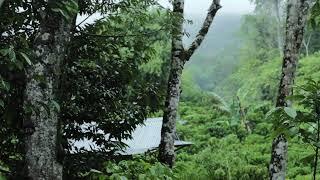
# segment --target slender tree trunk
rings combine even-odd
[[[315,108],[317,116],[317,142],[315,143],[319,143],[320,139],[320,107],[318,107],[316,106]],[[317,180],[316,179],[317,170],[318,164],[319,148],[317,145],[315,154],[314,167],[313,176],[313,180]]]
[[[176,121],[178,105],[180,97],[180,91],[181,77],[185,62],[189,60],[195,51],[202,43],[210,27],[217,12],[221,7],[218,0],[213,0],[213,1],[208,11],[208,13],[203,25],[193,42],[187,50],[184,49],[182,40],[183,36],[183,20],[184,4],[184,0],[173,0],[173,12],[178,19],[173,22],[172,53],[171,66],[168,84],[167,94],[164,112],[163,121],[161,132],[161,141],[159,147],[159,161],[173,167],[175,160],[174,144],[174,140],[176,128]]]
[[[253,133],[252,132],[252,131],[249,124],[247,123],[246,114],[244,108],[242,106],[241,101],[239,96],[237,96],[238,104],[239,108],[239,112],[241,120],[241,123],[242,127],[246,129],[249,134]]]
[[[303,39],[303,44],[305,48],[307,58],[309,55],[309,47],[312,36],[313,32],[312,34],[312,31],[308,37],[307,42],[306,39]]]
[[[314,164],[313,179],[316,180],[317,169],[318,161],[319,149],[320,148],[316,147],[315,156]],[[318,129],[317,132],[318,130],[317,137],[317,144],[319,141],[320,136],[319,132],[320,132]],[[319,123],[319,119],[318,122],[318,128],[320,128]]]
[[[309,55],[309,51],[307,43],[306,44],[305,40],[303,40],[303,43],[305,50],[307,58]]]
[[[184,53],[183,40],[182,42],[183,34],[183,18],[184,4],[184,0],[175,0],[173,3],[173,11],[178,19],[172,24],[174,25],[172,41],[171,64],[170,74],[169,76],[167,94],[165,105],[162,128],[161,133],[161,142],[159,148],[159,158],[160,162],[164,163],[172,167],[174,163],[175,159],[174,144],[174,140],[176,124],[177,111],[180,95],[180,89],[181,77],[184,64],[184,60],[182,56]]]
[[[316,150],[314,163],[313,178],[313,180],[316,180],[317,169],[318,161],[318,157],[319,149],[320,148],[316,147]]]
[[[308,0],[290,0],[288,4],[287,12],[286,27],[286,35],[283,60],[282,71],[281,79],[279,87],[277,101],[275,106],[280,107],[290,106],[290,102],[286,101],[286,97],[292,95],[293,89],[292,87],[294,83],[295,74],[298,61],[299,54],[299,50],[301,46],[303,38],[304,32],[304,28],[306,23],[308,11],[310,7]],[[270,179],[275,180],[285,180],[287,161],[287,153],[288,143],[284,135],[282,134],[273,140],[272,147],[272,152],[269,170]]]
[[[276,14],[277,24],[277,40],[279,52],[280,56],[282,56],[283,52],[283,45],[282,28],[282,24],[280,12],[280,0],[274,0],[275,16]]]
[[[60,63],[64,60],[66,45],[69,41],[70,37],[71,23],[69,23],[60,15],[52,11],[51,9],[56,6],[56,3],[60,3],[64,0],[49,0],[45,16],[41,23],[37,37],[35,38],[34,47],[34,64],[28,69],[27,76],[27,81],[24,100],[25,115],[24,120],[24,127],[26,139],[26,167],[28,178],[35,180],[57,180],[62,179],[62,165],[57,162],[57,137],[58,115],[57,109],[55,103],[56,98],[55,95],[60,73]]]

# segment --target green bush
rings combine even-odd
[[[113,162],[106,162],[105,167],[102,171],[100,170],[92,170],[86,175],[93,179],[104,179],[119,180],[127,179],[150,180],[168,180],[173,179],[174,175],[172,170],[166,166],[163,165],[158,162],[151,162],[153,161],[147,162],[150,160],[142,160],[145,158],[141,157],[136,157],[135,159],[131,160],[127,160],[121,161],[117,163]]]

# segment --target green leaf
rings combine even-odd
[[[292,118],[296,118],[297,114],[296,110],[292,108],[288,107],[285,107],[284,110],[286,114]]]
[[[28,56],[24,53],[22,52],[20,52],[20,54],[24,59],[27,63],[28,65],[32,65],[32,63]]]

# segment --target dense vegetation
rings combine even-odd
[[[239,17],[228,15],[220,17],[208,35],[204,44],[187,64],[182,76],[182,83],[177,122],[177,133],[181,139],[193,142],[192,146],[178,150],[175,167],[171,168],[159,162],[157,152],[134,156],[129,159],[119,158],[115,153],[127,146],[121,141],[131,137],[132,131],[148,117],[162,116],[170,67],[171,36],[173,21],[180,21],[171,10],[159,6],[156,1],[131,0],[127,1],[82,1],[56,5],[57,13],[73,25],[70,33],[72,35],[58,73],[59,83],[55,93],[55,99],[41,105],[39,110],[34,106],[24,102],[28,73],[39,60],[33,56],[37,31],[41,28],[41,13],[37,8],[46,6],[45,0],[35,4],[27,0],[4,1],[0,14],[0,179],[22,179],[24,175],[26,128],[30,128],[25,121],[28,111],[48,114],[57,113],[59,118],[57,141],[57,161],[63,165],[64,179],[183,179],[252,180],[269,179],[268,171],[272,140],[282,132],[289,139],[287,179],[310,179],[315,175],[320,175],[317,169],[319,152],[320,102],[319,98],[320,78],[320,47],[318,27],[320,7],[319,2],[314,6],[309,17],[304,40],[305,46],[301,49],[294,89],[294,96],[288,98],[293,102],[293,107],[275,108],[281,73],[282,55],[279,51],[278,33],[276,21],[284,24],[285,12],[280,19],[269,15],[273,6],[262,1],[253,1],[257,7],[254,13]],[[92,139],[100,148],[94,150],[80,149],[72,150],[72,140]],[[96,11],[105,17],[90,23],[74,21],[73,12],[85,16],[92,16]],[[193,36],[200,25],[198,17],[191,17],[195,23],[187,24],[188,32]],[[42,75],[34,77],[44,89],[47,81]],[[84,131],[80,128],[82,124],[91,125]],[[109,138],[105,138],[104,134],[109,134]],[[187,42],[191,41],[185,36]]]

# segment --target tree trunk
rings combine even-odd
[[[306,25],[308,11],[310,7],[308,0],[290,0],[288,4],[287,12],[286,27],[286,35],[283,60],[282,71],[281,79],[279,87],[277,101],[275,106],[280,107],[290,106],[290,102],[285,99],[289,96],[292,95],[293,89],[292,87],[294,83],[295,74],[298,61],[299,54],[299,50],[301,46],[303,38],[305,23]],[[272,149],[271,159],[270,163],[269,170],[270,179],[275,180],[284,180],[285,178],[287,162],[287,152],[288,144],[285,136],[281,134],[273,140]]]
[[[55,93],[56,93],[60,72],[60,65],[65,56],[66,45],[69,41],[70,37],[71,23],[67,22],[62,16],[50,10],[58,3],[64,2],[61,0],[49,0],[47,9],[44,18],[41,22],[38,35],[35,39],[34,46],[34,64],[28,69],[27,76],[27,81],[24,100],[25,115],[23,124],[26,138],[25,140],[26,146],[26,168],[28,178],[35,180],[57,180],[62,179],[62,165],[57,162],[57,136],[58,116]]]
[[[315,152],[314,166],[313,175],[313,180],[316,180],[317,168],[318,163],[319,149],[317,145]],[[319,143],[320,137],[320,133],[319,135],[320,131],[318,129],[317,131],[317,143]],[[317,125],[319,129],[320,127],[320,121],[318,119]]]
[[[282,24],[280,12],[280,0],[274,0],[275,16],[276,14],[277,24],[277,40],[279,52],[280,56],[282,56],[283,50],[283,45],[282,28]]]
[[[320,139],[320,107],[316,105],[315,108],[316,115],[317,119],[317,137],[316,141],[317,139],[316,143],[319,143]],[[317,145],[315,152],[314,166],[313,175],[313,180],[316,180],[317,170],[318,164],[319,148]]]
[[[303,44],[305,48],[307,58],[309,55],[309,47],[313,32],[310,32],[310,34],[307,39],[307,42],[305,38],[303,40]]]
[[[319,152],[319,148],[317,146],[316,148],[315,156],[314,165],[313,176],[313,180],[316,180],[317,169]],[[317,140],[318,142],[320,141],[318,140]],[[319,135],[318,136],[319,138]]]
[[[167,94],[163,118],[163,122],[161,132],[161,142],[159,148],[159,161],[168,165],[171,167],[173,166],[175,161],[174,142],[176,123],[177,111],[180,95],[180,89],[181,77],[184,64],[184,60],[182,56],[184,53],[183,40],[182,42],[183,34],[183,18],[184,4],[184,0],[175,0],[173,3],[173,11],[177,16],[178,20],[174,24],[173,35],[172,39],[171,66],[168,84]]]
[[[250,126],[248,122],[247,123],[246,114],[244,108],[242,106],[241,101],[239,96],[237,94],[238,105],[239,109],[239,113],[241,122],[241,126],[250,134],[252,133],[251,127]]]
[[[210,7],[206,18],[201,29],[193,42],[187,50],[184,49],[182,40],[183,36],[183,20],[184,4],[184,0],[173,0],[173,12],[178,19],[173,22],[172,43],[172,53],[170,74],[169,76],[167,94],[165,106],[164,111],[163,122],[161,132],[161,141],[159,147],[159,161],[172,167],[173,167],[175,160],[174,144],[174,140],[176,129],[176,121],[178,105],[180,97],[180,91],[181,77],[185,62],[189,60],[195,51],[202,43],[213,21],[214,17],[216,13],[221,7],[218,0],[213,0],[212,4]]]

